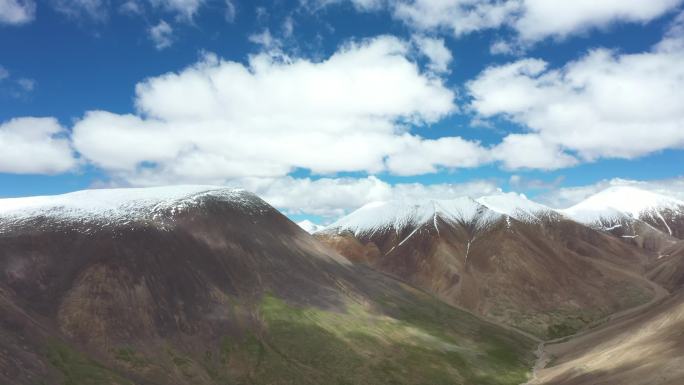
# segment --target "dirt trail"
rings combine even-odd
[[[583,330],[570,336],[563,337],[551,340],[540,342],[536,354],[538,357],[533,368],[531,379],[527,382],[520,385],[540,385],[537,381],[539,371],[545,368],[552,358],[546,346],[565,342],[565,343],[599,332],[603,333],[606,331],[619,326],[619,321],[641,313],[647,309],[657,304],[670,295],[669,291],[660,285],[646,278],[642,275],[633,271],[613,265],[607,262],[586,257],[579,257],[600,267],[618,272],[636,279],[648,285],[654,291],[654,295],[652,299],[645,303],[610,315],[594,323],[596,327]]]

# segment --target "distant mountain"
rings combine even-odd
[[[239,384],[518,384],[526,380],[536,342],[522,334],[494,324],[447,305],[424,292],[363,266],[349,263],[256,196],[243,191],[203,186],[85,191],[60,196],[0,200],[0,384],[149,384],[168,385]]]
[[[611,236],[578,223],[547,207],[529,200],[520,194],[501,194],[474,199],[465,197],[449,200],[388,201],[369,204],[330,225],[315,235],[355,263],[367,265],[400,278],[432,292],[447,302],[465,307],[496,321],[503,322],[545,338],[570,334],[610,313],[647,301],[652,294],[649,284],[635,272],[643,270],[648,258],[641,250],[630,246]]]
[[[673,240],[669,238],[684,239],[684,201],[634,187],[624,186],[615,186],[602,191],[571,207],[560,211],[575,220],[601,230],[610,232],[617,236],[651,250],[655,251],[671,246]]]
[[[308,220],[304,220],[296,223],[303,229],[309,233],[312,234],[325,228],[325,226],[314,223],[312,221]]]

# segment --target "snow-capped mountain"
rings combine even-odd
[[[489,340],[521,357],[528,356],[535,342],[475,318],[462,311],[442,304],[390,276],[351,263],[311,237],[271,206],[250,193],[220,188],[186,187],[84,191],[63,196],[0,200],[0,384],[125,384],[214,385],[230,383],[273,384],[325,384],[343,377],[350,383],[367,383],[366,379],[387,377],[387,367],[419,374],[425,362],[439,360],[439,369],[430,368],[429,375],[444,377],[461,374],[462,362],[455,363],[451,349],[466,350],[486,365],[498,357]],[[393,353],[407,341],[404,329],[423,337],[411,342],[417,358],[411,361]],[[302,323],[282,323],[301,311],[313,312],[315,321]],[[417,318],[409,320],[387,303],[405,305]],[[370,346],[372,356],[383,357],[382,368],[366,365]],[[494,378],[506,375],[511,366],[498,367],[485,375]],[[338,331],[368,336],[341,341]],[[378,320],[388,325],[401,325],[401,329],[378,327]],[[261,362],[267,363],[257,373],[252,369]],[[448,330],[449,337],[444,337],[433,330]],[[325,349],[323,361],[318,347]]]
[[[309,220],[304,220],[296,223],[303,229],[309,233],[312,234],[324,229],[326,227],[325,226],[317,224]]]
[[[614,186],[602,191],[567,209],[559,211],[581,223],[603,230],[612,231],[625,227],[633,227],[635,221],[641,221],[667,234],[680,238],[684,235],[684,201],[653,192],[629,186]],[[621,235],[626,237],[639,235],[639,233]]]
[[[316,234],[317,238],[356,264],[365,264],[428,290],[449,303],[468,308],[483,315],[535,333],[544,338],[556,336],[555,326],[576,318],[573,309],[568,312],[567,303],[578,308],[596,309],[595,316],[620,303],[626,294],[615,282],[628,282],[629,278],[586,262],[588,257],[608,263],[632,264],[639,265],[645,258],[642,251],[608,234],[602,233],[570,219],[548,207],[529,200],[523,195],[512,193],[500,193],[475,199],[464,197],[446,200],[431,199],[378,202],[369,204],[340,219]],[[638,282],[629,282],[635,292],[644,293]],[[526,322],[535,318],[535,324]]]
[[[61,195],[0,199],[0,229],[23,222],[45,219],[62,223],[71,222],[88,223],[102,225],[112,225],[144,220],[160,220],[194,206],[207,199],[213,199],[229,202],[245,210],[259,211],[265,209],[266,203],[254,195],[243,190],[214,186],[203,186],[189,185],[179,186],[142,188],[99,189],[78,191]]]
[[[524,222],[534,222],[557,216],[553,210],[545,206],[529,200],[523,195],[512,193],[501,193],[476,199],[468,197],[462,197],[446,200],[429,199],[410,201],[404,200],[384,201],[370,203],[331,224],[323,231],[330,233],[345,231],[350,231],[356,235],[373,233],[392,229],[398,231],[408,228],[430,223],[438,230],[438,220],[468,225],[477,229],[481,229],[501,219],[508,217]]]

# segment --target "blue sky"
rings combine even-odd
[[[517,191],[556,205],[566,205],[579,198],[558,199],[562,192],[581,186],[602,186],[619,178],[632,181],[679,181],[684,161],[684,19],[681,0],[606,1],[601,6],[584,1],[558,1],[554,7],[540,0],[312,0],[232,1],[194,0],[68,1],[0,0],[0,197],[51,194],[95,187],[192,183],[223,184],[252,189],[296,219],[309,218],[324,222],[371,200],[420,195],[447,196],[487,194],[500,189]]]

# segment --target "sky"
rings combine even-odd
[[[637,185],[684,198],[684,0],[154,0],[0,0],[0,197],[54,194],[90,188],[191,184],[224,185],[252,190],[294,219],[324,223],[374,200],[487,195],[501,190],[519,192],[554,207],[566,207],[609,185]]]

